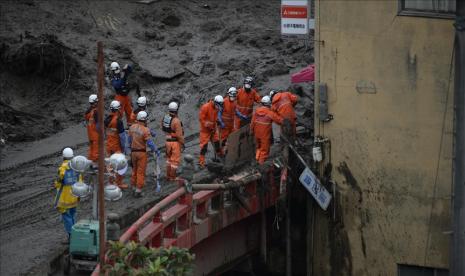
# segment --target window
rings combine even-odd
[[[444,269],[417,266],[409,265],[398,264],[398,276],[448,276],[449,274],[448,270]]]
[[[456,0],[399,0],[399,15],[416,16],[428,17],[449,18],[454,18],[456,10]]]

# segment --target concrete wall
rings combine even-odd
[[[320,123],[316,118],[315,133],[328,137],[331,141],[332,178],[337,184],[335,203],[326,213],[319,212],[316,220],[313,275],[397,275],[397,263],[444,268],[448,267],[450,234],[443,233],[451,229],[450,199],[451,193],[453,110],[453,70],[450,76],[454,33],[453,20],[397,16],[398,1],[316,1],[317,26],[315,43],[317,71],[317,83],[327,83],[329,99],[329,112],[334,115],[334,120],[328,123]]]

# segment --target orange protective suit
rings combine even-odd
[[[128,125],[134,122],[131,120],[133,111],[132,106],[131,97],[128,95],[126,95],[116,94],[114,100],[115,100],[119,101],[121,105],[121,109],[120,110],[122,116],[124,112],[126,115],[126,121]]]
[[[108,157],[115,153],[121,153],[122,151],[119,133],[124,133],[124,126],[121,120],[119,111],[110,113],[106,118],[104,122],[105,126],[106,140],[106,153],[107,157]],[[122,188],[126,188],[128,186],[125,184],[123,184],[123,176],[117,174],[116,178],[116,182],[118,186]]]
[[[236,107],[237,111],[241,113],[242,115],[250,117],[252,115],[254,102],[259,103],[260,103],[261,97],[256,89],[252,88],[250,92],[246,92],[244,87],[243,89],[243,87],[238,90],[236,103]],[[235,116],[235,127],[238,129],[247,124],[248,124],[248,121],[243,121],[237,116]]]
[[[225,128],[221,130],[222,145],[220,146],[224,147],[229,136],[233,131],[237,129],[235,126],[235,117],[236,101],[231,101],[230,97],[226,96],[224,100],[224,104],[223,108],[222,119],[225,125]]]
[[[88,157],[89,160],[96,162],[98,159],[98,137],[97,122],[98,118],[97,113],[97,106],[91,105],[85,114],[85,118],[86,122],[88,138],[89,142]]]
[[[279,92],[273,96],[272,101],[272,105],[271,109],[285,119],[289,119],[291,123],[292,129],[295,136],[296,130],[296,115],[293,107],[297,104],[298,97],[290,92]]]
[[[131,146],[132,175],[131,173],[131,186],[136,187],[139,189],[143,189],[145,182],[145,176],[147,164],[147,158],[148,160],[146,149],[147,145],[147,141],[150,139],[151,135],[149,128],[145,126],[143,122],[136,121],[129,129],[128,131],[131,143],[130,148]]]
[[[166,176],[168,181],[173,181],[177,178],[176,171],[180,164],[181,158],[182,147],[184,146],[184,134],[183,130],[182,123],[175,113],[171,113],[165,115],[162,121],[162,128],[166,135],[166,141],[165,145],[166,151]]]
[[[259,164],[263,164],[269,155],[271,143],[272,131],[272,123],[274,122],[280,125],[282,124],[283,118],[269,108],[269,107],[262,106],[256,109],[253,115],[252,120],[250,127],[251,132],[254,134],[256,143],[256,159]]]
[[[219,136],[217,132],[220,128],[217,126],[218,112],[212,99],[201,107],[199,112],[200,130],[200,148],[199,165],[204,168],[205,164],[205,155],[208,149],[208,142],[211,140],[218,155],[222,156],[223,154],[220,147]]]

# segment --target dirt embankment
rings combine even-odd
[[[279,0],[236,1],[218,0],[200,1],[160,0],[150,5],[137,4],[132,1],[52,1],[25,0],[21,1],[4,1],[0,3],[0,113],[0,138],[6,139],[6,146],[0,145],[0,162],[7,162],[13,156],[25,156],[23,160],[11,159],[9,168],[0,172],[0,242],[1,274],[10,275],[21,274],[44,261],[47,255],[55,249],[64,236],[58,214],[51,207],[51,184],[60,161],[58,155],[50,157],[56,150],[56,145],[67,146],[81,143],[81,139],[74,139],[68,132],[82,122],[83,114],[87,107],[88,95],[96,92],[96,41],[104,41],[105,63],[116,60],[122,65],[126,63],[133,64],[135,69],[133,79],[139,82],[143,92],[149,99],[150,127],[159,130],[159,120],[170,100],[176,99],[181,102],[180,116],[189,135],[198,131],[198,106],[216,94],[224,94],[230,86],[240,86],[244,76],[253,74],[262,96],[272,89],[285,89],[289,87],[289,73],[305,66],[313,61],[313,45],[297,39],[282,39],[279,30]],[[309,90],[295,87],[294,91],[303,97],[298,107],[299,123],[311,127],[311,98]],[[106,103],[112,98],[113,92],[105,87]],[[52,141],[45,143],[28,143],[47,137]],[[86,154],[86,146],[81,146],[76,153]],[[133,203],[130,198],[124,198],[129,209]],[[81,208],[87,209],[80,214],[88,214],[88,203]],[[47,143],[54,143],[47,153]],[[34,151],[34,145],[40,145],[40,149]],[[67,133],[55,138],[56,133]]]

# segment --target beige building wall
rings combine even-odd
[[[451,67],[454,33],[453,20],[416,17],[398,16],[398,2],[394,0],[386,1],[356,1],[316,0],[316,14],[315,55],[317,67],[317,83],[327,83],[329,102],[329,112],[335,116],[333,121],[321,124],[316,118],[316,133],[329,138],[331,142],[332,179],[336,182],[337,192],[334,206],[326,212],[319,212],[316,220],[313,275],[397,275],[397,263],[442,268],[448,268],[449,242],[451,226],[452,144],[453,118],[453,71]]]

